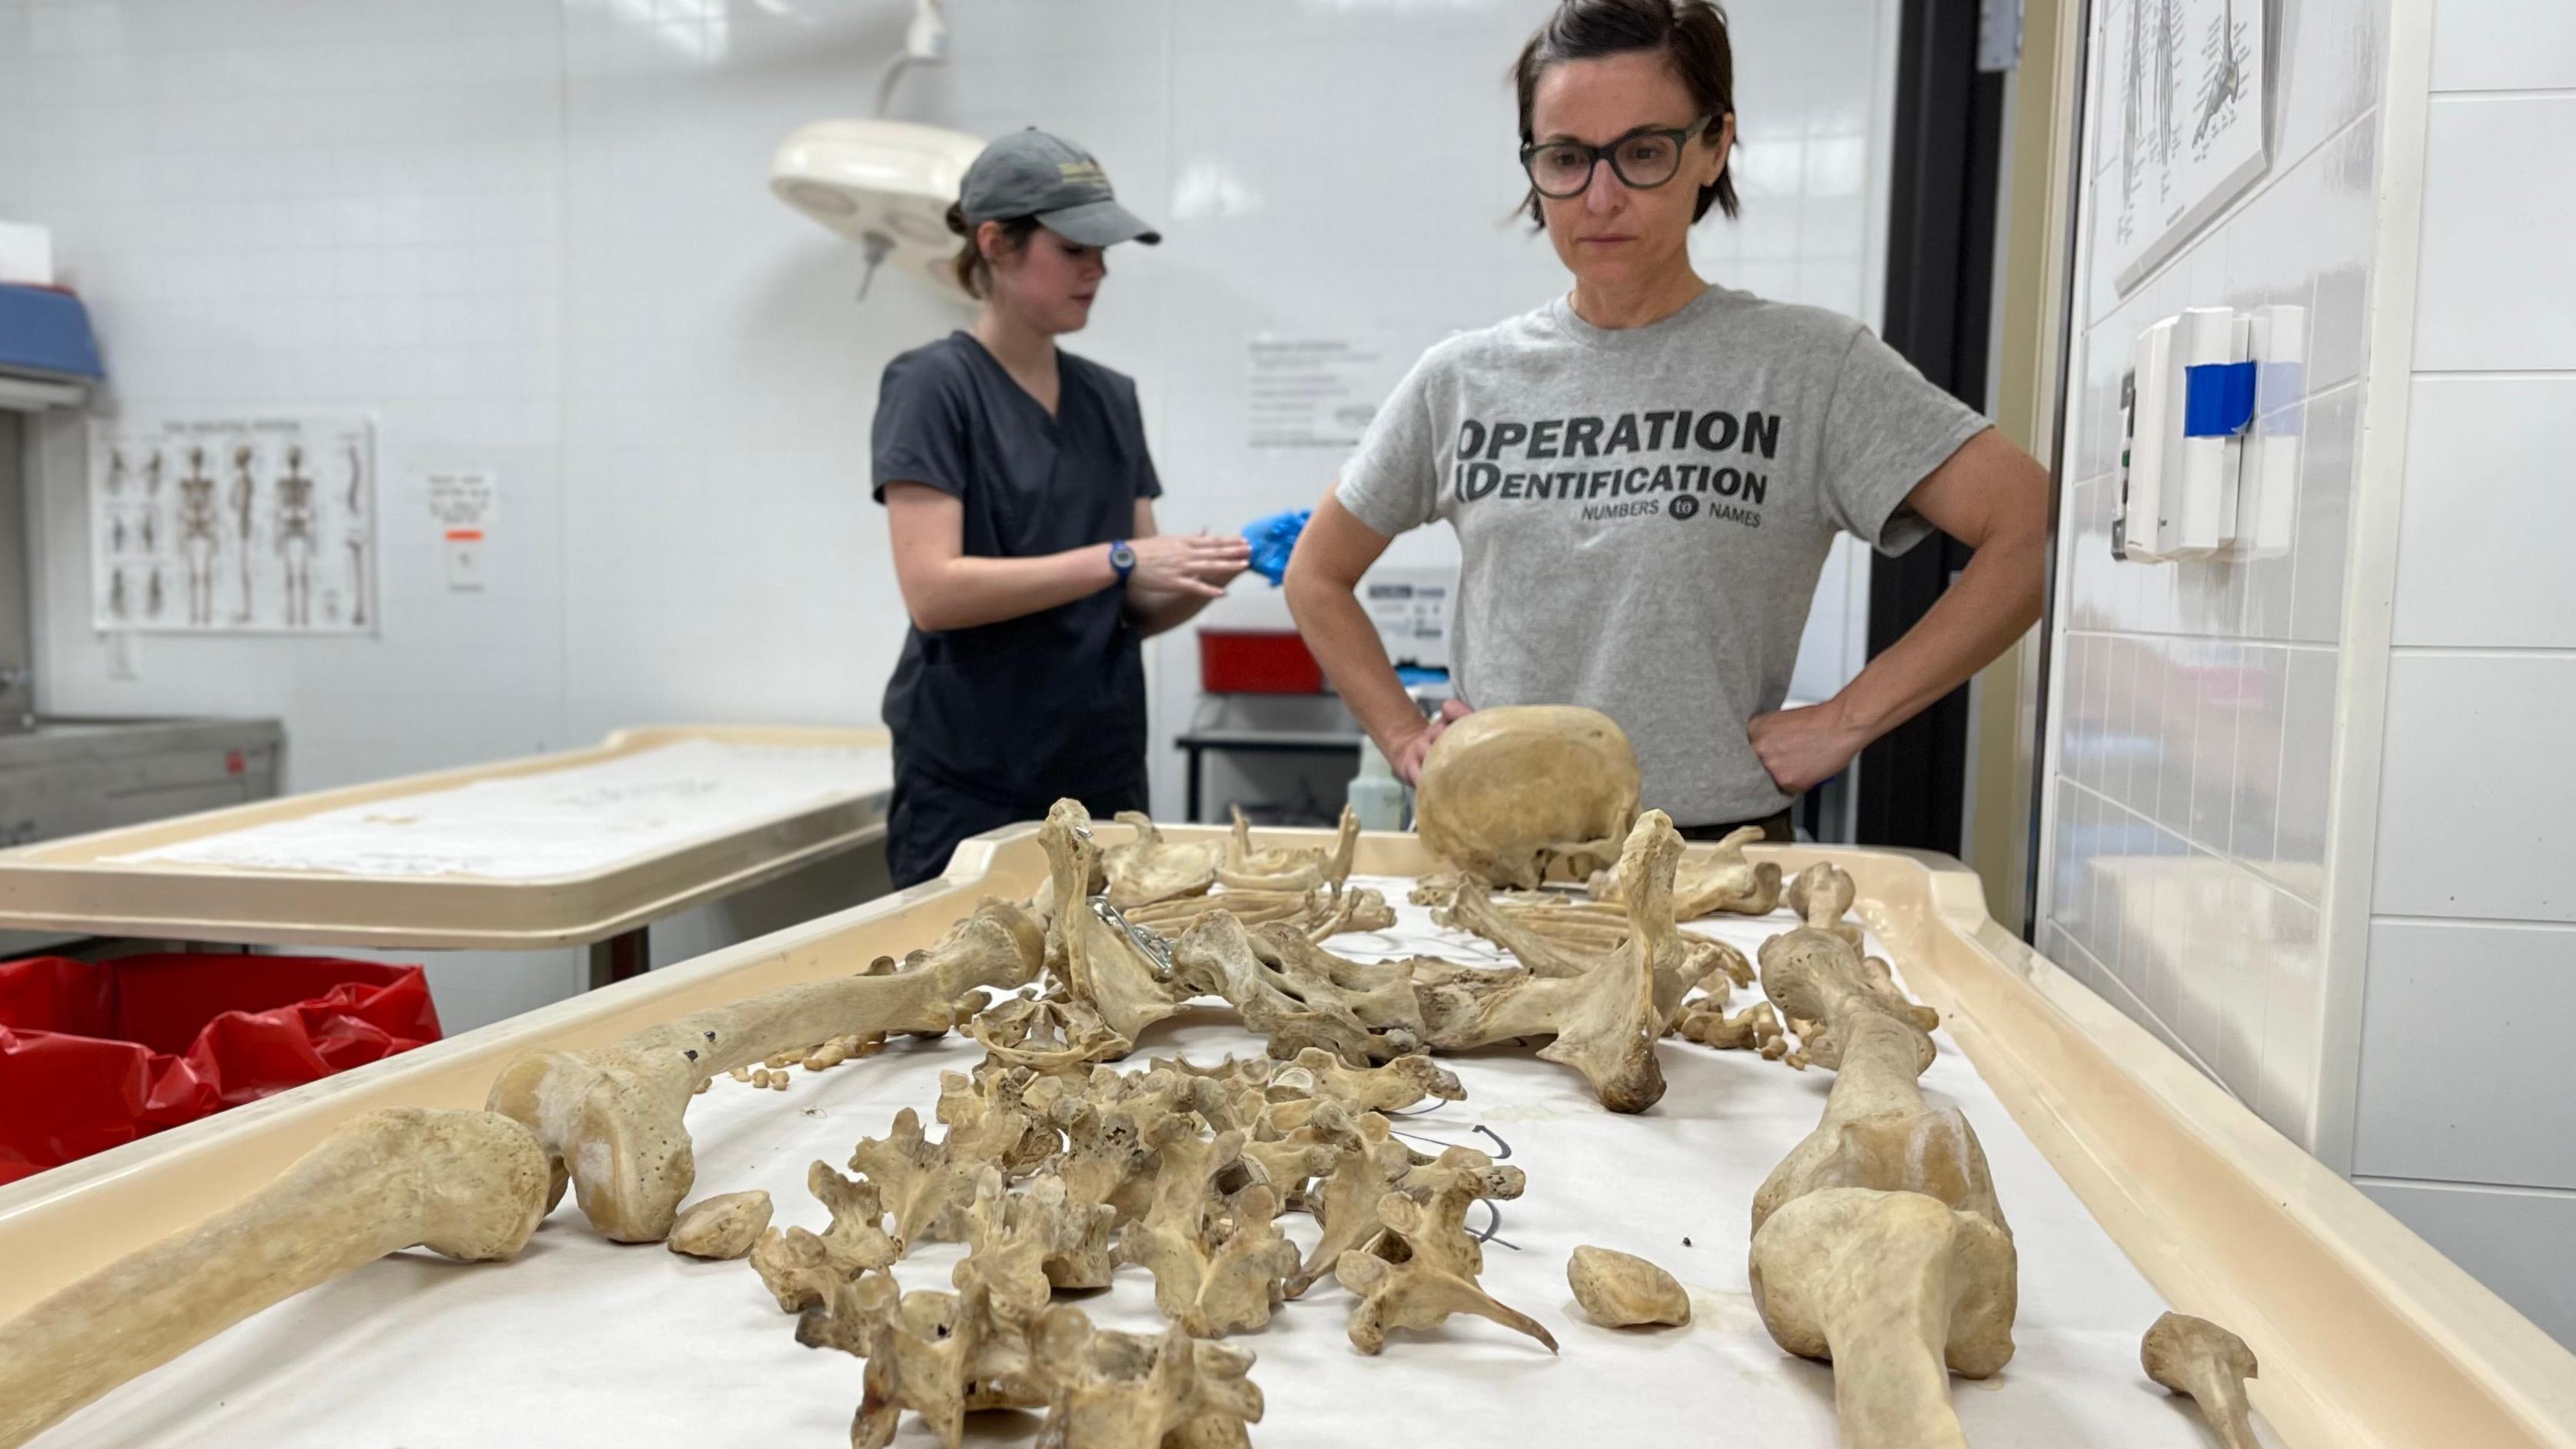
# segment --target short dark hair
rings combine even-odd
[[[1690,93],[1701,116],[1710,121],[1707,139],[1717,140],[1719,119],[1733,115],[1733,57],[1726,15],[1714,0],[1562,0],[1555,14],[1531,36],[1513,67],[1521,144],[1534,143],[1532,114],[1536,87],[1548,66],[1624,53],[1655,52],[1665,57]],[[1740,214],[1730,156],[1713,183],[1699,189],[1692,221],[1703,218],[1714,203],[1731,218]],[[1533,222],[1544,226],[1541,198],[1533,186],[1524,203]]]
[[[980,247],[977,234],[981,227],[968,223],[960,203],[952,203],[945,216],[946,225],[951,232],[964,238],[964,244],[950,264],[957,283],[971,296],[980,299],[985,296],[991,277],[991,266]],[[1036,217],[1020,217],[998,221],[1002,229],[1000,244],[1003,252],[1015,252],[1023,248],[1041,227]]]

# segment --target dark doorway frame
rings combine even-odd
[[[1999,189],[2002,175],[2006,76],[1978,69],[1980,0],[1904,0],[1900,32],[1883,339],[1935,384],[1980,411],[1985,410]],[[1855,804],[1857,841],[1962,853],[1970,726],[1967,686],[1961,686],[1867,748],[1860,757]],[[1872,658],[1900,638],[1944,593],[1971,551],[1938,533],[1899,558],[1872,555],[1866,650]]]

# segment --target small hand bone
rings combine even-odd
[[[977,986],[1011,990],[1035,978],[1043,943],[1035,921],[1014,905],[986,900],[935,949],[915,953],[895,973],[806,982],[683,1017],[596,1051],[535,1051],[512,1062],[495,1081],[487,1106],[527,1125],[556,1165],[555,1199],[567,1173],[585,1214],[608,1238],[635,1243],[666,1237],[694,1180],[694,1153],[682,1116],[699,1084],[719,1074],[837,1037],[895,1032],[941,1033],[953,1023],[953,1004]]]
[[[1687,1325],[1692,1318],[1688,1295],[1670,1273],[1645,1259],[1593,1245],[1576,1247],[1567,1268],[1568,1284],[1578,1303],[1594,1321],[1608,1327],[1651,1325]]]
[[[1948,1398],[1947,1373],[1984,1379],[2011,1358],[2016,1279],[2012,1239],[1992,1222],[1916,1193],[1830,1187],[1788,1203],[1766,1221],[1753,1238],[1749,1273],[1754,1300],[1772,1337],[1788,1352],[1834,1364],[1836,1407],[1844,1449],[1967,1449]]]
[[[1687,1004],[1675,1023],[1673,1032],[1685,1038],[1721,1050],[1751,1050],[1770,1060],[1778,1060],[1788,1053],[1787,1034],[1770,1002],[1762,1001],[1731,1015],[1723,1010],[1723,998],[1704,997]]]
[[[681,1211],[665,1244],[671,1252],[712,1260],[731,1260],[748,1254],[769,1225],[774,1207],[766,1191],[754,1190],[706,1198]]]
[[[2168,1311],[2153,1324],[2141,1343],[2142,1365],[2151,1379],[2173,1393],[2189,1395],[2197,1402],[2225,1449],[2259,1449],[2244,1386],[2245,1380],[2259,1376],[2256,1356],[2240,1337],[2213,1322]]]
[[[519,1251],[546,1212],[550,1177],[545,1155],[520,1123],[489,1112],[398,1108],[366,1112],[347,1121],[272,1181],[199,1223],[127,1255],[43,1300],[0,1326],[0,1445],[15,1446],[109,1390],[175,1357],[268,1306],[415,1244],[464,1262],[509,1258]]]

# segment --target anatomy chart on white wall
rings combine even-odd
[[[373,439],[369,421],[358,416],[119,417],[92,423],[89,478],[94,626],[102,630],[364,634],[376,629]]]
[[[2106,203],[2096,218],[2098,254],[2123,292],[2133,287],[2265,168],[2263,0],[2113,0],[2101,9],[2099,114],[2094,173],[2108,178]]]

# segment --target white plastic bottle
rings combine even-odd
[[[1403,829],[1406,789],[1394,774],[1390,763],[1372,741],[1363,737],[1359,746],[1359,771],[1347,786],[1347,799],[1363,829],[1394,831]]]

